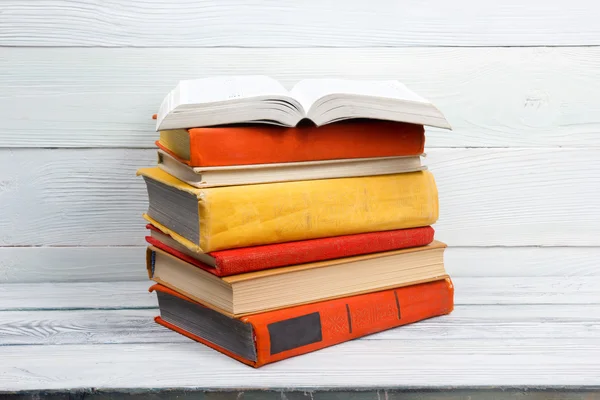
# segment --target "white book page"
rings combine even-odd
[[[274,98],[289,97],[290,93],[277,81],[269,77],[260,75],[249,75],[245,76],[221,76],[199,79],[180,81],[181,105],[225,102],[235,100],[239,100],[248,99],[259,96],[273,96]]]
[[[393,80],[370,81],[364,80],[330,79],[307,79],[297,83],[291,91],[292,96],[299,101],[307,112],[314,103],[321,98],[328,95],[338,95],[361,96],[376,97],[390,100],[402,100],[430,104],[427,100],[413,92],[400,82]]]

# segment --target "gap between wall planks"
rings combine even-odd
[[[600,29],[595,18],[600,12],[599,3],[587,0],[530,0],[526,2],[511,0],[490,3],[471,0],[456,0],[451,3],[443,0],[427,0],[403,2],[384,0],[374,3],[355,0],[304,0],[300,8],[297,3],[282,3],[277,0],[202,0],[198,1],[172,0],[167,3],[144,0],[88,0],[75,3],[65,0],[33,1],[5,0],[2,6],[3,22],[0,26],[0,46],[105,46],[128,47],[372,47],[435,46],[563,46],[600,44]]]
[[[19,283],[78,282],[102,282],[135,281],[147,279],[145,264],[145,246],[137,247],[0,247],[0,284]],[[576,247],[550,247],[546,248],[514,247],[481,248],[473,247],[448,247],[444,254],[445,268],[452,277],[520,277],[524,278],[561,276],[565,277],[586,276],[600,276],[600,271],[597,266],[600,255],[600,248]]]
[[[0,284],[0,311],[80,310],[89,309],[144,309],[157,307],[156,295],[147,291],[154,282],[147,279],[142,281],[126,282],[83,282],[79,283],[65,282],[40,283],[36,284],[24,283]],[[455,288],[455,305],[538,305],[579,304],[600,304],[597,294],[597,289],[600,284],[600,276],[587,277],[577,276],[565,277],[551,276],[525,280],[521,277],[452,277]]]
[[[600,47],[550,48],[421,48],[302,49],[178,48],[173,49],[39,48],[3,48],[0,62],[0,147],[109,147],[152,148],[157,137],[150,114],[156,112],[163,98],[180,80],[220,74],[268,74],[280,80],[288,87],[303,78],[340,76],[359,79],[400,79],[412,89],[434,102],[446,115],[454,130],[427,129],[427,147],[598,147],[600,143],[600,82],[595,76],[600,67]],[[550,10],[551,6],[545,1],[543,7],[535,12]],[[466,11],[453,5],[451,9],[461,15]],[[519,10],[534,6],[519,2]],[[57,22],[46,15],[44,24]],[[471,24],[468,36],[474,37]],[[163,3],[152,3],[157,7],[164,7]]]
[[[592,199],[600,192],[600,149],[564,149],[430,149],[424,162],[435,176],[440,198],[440,217],[435,226],[438,239],[452,246],[600,246],[600,209]],[[49,246],[119,246],[144,244],[145,224],[140,215],[147,210],[147,196],[143,179],[135,176],[136,168],[156,164],[156,150],[104,149],[12,149],[0,150],[0,196],[4,208],[0,216],[0,246],[42,245]]]

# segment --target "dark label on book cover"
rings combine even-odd
[[[320,316],[318,312],[285,320],[270,324],[267,327],[269,332],[271,345],[270,350],[271,355],[321,341],[322,339],[322,330]]]

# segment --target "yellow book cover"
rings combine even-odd
[[[168,174],[157,167],[138,169],[137,174],[143,176],[147,186],[150,204],[144,218],[185,246],[197,252],[208,252],[226,249],[360,233],[426,226],[435,223],[438,218],[438,192],[433,175],[428,171],[424,171],[387,175],[274,183],[199,189],[189,185]]]

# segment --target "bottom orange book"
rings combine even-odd
[[[450,277],[441,280],[359,295],[329,300],[234,318],[222,314],[159,284],[153,285],[149,290],[156,290],[161,315],[155,318],[156,322],[246,364],[256,368],[263,365],[317,350],[388,329],[433,317],[450,313],[454,307],[454,289]]]

